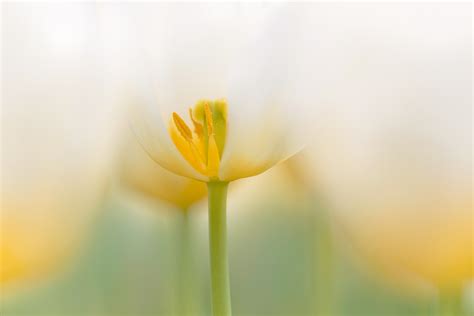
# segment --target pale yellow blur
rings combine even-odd
[[[16,281],[32,281],[37,280],[45,274],[49,274],[59,267],[66,257],[77,248],[77,237],[81,235],[82,223],[65,222],[65,215],[54,214],[61,206],[49,196],[45,196],[31,197],[30,201],[22,200],[10,205],[2,205],[2,213],[0,247],[0,286],[8,285]],[[34,212],[28,212],[29,209],[38,209]]]
[[[434,141],[414,144],[418,131],[417,127],[405,127],[405,133],[413,133],[403,142],[397,143],[385,132],[383,127],[372,128],[365,132],[362,128],[334,131],[330,140],[321,141],[312,153],[312,160],[308,162],[308,170],[314,169],[314,184],[324,193],[338,225],[338,231],[354,247],[355,253],[369,262],[370,270],[378,272],[391,282],[404,287],[424,289],[432,287],[442,291],[460,291],[474,276],[474,245],[473,241],[474,219],[470,173],[466,167],[465,156],[444,148]],[[468,155],[470,148],[457,146],[458,150]],[[380,143],[369,141],[372,137],[380,138]],[[452,144],[460,139],[453,139],[450,143],[446,138],[447,144]],[[434,134],[431,139],[441,138]]]
[[[359,223],[348,229],[349,234],[353,240],[356,247],[375,264],[377,269],[395,278],[402,278],[404,283],[409,282],[409,277],[421,282],[426,281],[444,291],[456,291],[463,288],[474,277],[473,266],[474,248],[472,244],[472,238],[473,222],[468,212],[471,211],[471,206],[466,202],[464,206],[460,205],[453,210],[454,216],[439,216],[440,212],[450,212],[451,210],[435,204],[430,210],[434,215],[424,219],[414,215],[411,221],[400,219],[396,215],[399,209],[384,208],[389,215],[379,214],[370,219],[370,222],[363,225]],[[371,225],[371,229],[367,229],[366,225]],[[413,212],[419,211],[415,208]]]
[[[173,174],[160,166],[149,156],[132,135],[129,140],[124,151],[124,157],[121,169],[121,181],[129,188],[151,198],[167,202],[181,209],[187,209],[195,203],[205,198],[207,194],[206,183]]]
[[[345,232],[359,253],[370,261],[374,269],[387,275],[396,283],[415,286],[432,285],[444,291],[459,290],[473,277],[473,259],[474,249],[472,238],[474,224],[470,189],[467,183],[463,186],[455,181],[444,186],[436,182],[436,176],[426,181],[416,176],[416,170],[405,166],[407,172],[377,174],[375,164],[364,172],[358,161],[341,165],[331,164],[327,173],[337,170],[338,178],[332,179],[334,205],[338,212],[337,216]],[[356,177],[361,172],[366,173]]]
[[[3,174],[2,179],[2,194],[0,214],[0,287],[5,288],[15,288],[19,286],[31,286],[63,270],[64,265],[68,258],[78,254],[80,249],[80,241],[86,239],[86,234],[90,229],[100,202],[105,190],[105,172],[91,173],[84,169],[84,178],[76,177],[78,184],[69,181],[62,172],[48,168],[43,177],[37,178],[32,174],[29,179],[23,179],[21,186],[16,186]],[[84,186],[87,177],[91,182],[88,186]],[[27,164],[21,167],[28,168]],[[71,170],[72,175],[76,172]]]
[[[348,243],[353,254],[367,264],[370,271],[393,286],[407,290],[411,294],[428,294],[435,290],[446,292],[461,291],[474,277],[474,245],[473,241],[474,217],[472,206],[472,192],[469,183],[453,177],[451,183],[443,183],[441,175],[424,173],[419,166],[403,164],[401,156],[392,156],[389,160],[364,157],[360,161],[357,156],[347,151],[349,147],[345,141],[338,142],[333,138],[334,143],[324,146],[320,144],[317,151],[307,163],[307,170],[315,169],[312,188],[317,196],[322,196],[332,214],[336,230],[344,244]],[[360,151],[371,150],[367,148],[359,148]],[[352,142],[355,138],[346,135]],[[352,157],[347,159],[342,159],[337,157]]]

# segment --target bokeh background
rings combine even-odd
[[[230,274],[234,315],[438,315],[440,295],[458,293],[464,314],[474,313],[473,259],[474,218],[472,202],[472,4],[342,4],[321,3],[280,5],[279,10],[301,11],[307,43],[308,83],[313,88],[309,104],[293,109],[308,118],[302,127],[308,139],[305,150],[261,175],[231,183],[228,212]],[[134,80],[132,64],[139,61],[135,47],[126,46],[132,34],[129,16],[132,5],[109,3],[40,4],[3,2],[2,7],[2,86],[0,256],[0,314],[6,315],[179,315],[179,248],[185,208],[190,215],[187,222],[192,246],[193,296],[195,315],[210,315],[206,188],[174,178],[153,163],[135,142],[128,125],[134,96],[124,94],[124,86]],[[155,4],[139,4],[137,12],[147,12],[143,19],[150,19],[163,8]],[[247,4],[245,10],[265,10],[272,5]],[[197,5],[179,5],[188,18]],[[242,10],[242,4],[228,4],[224,10]],[[212,12],[219,4],[202,4]],[[160,42],[149,44],[159,50]]]

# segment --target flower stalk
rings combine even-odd
[[[464,315],[463,311],[462,300],[462,291],[455,291],[453,292],[441,293],[439,299],[439,311],[438,316],[460,316]]]
[[[190,215],[188,209],[183,209],[181,213],[180,220],[177,227],[178,233],[178,256],[177,260],[178,264],[178,284],[176,305],[178,315],[183,316],[190,316],[195,315],[195,279],[193,271],[194,260],[192,254],[192,243]]]
[[[229,279],[227,244],[226,211],[227,190],[228,186],[228,182],[208,182],[209,209],[209,234],[210,256],[211,280],[211,296],[212,312],[214,316],[231,316],[231,303]]]
[[[334,271],[333,271],[335,263],[333,244],[331,233],[330,222],[329,215],[322,205],[315,203],[316,209],[312,208],[308,209],[311,213],[310,223],[312,236],[311,237],[313,249],[312,250],[313,284],[312,314],[318,316],[333,315],[334,311]]]

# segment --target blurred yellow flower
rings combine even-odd
[[[347,232],[352,239],[357,249],[372,262],[378,265],[379,272],[384,273],[392,278],[392,282],[395,282],[402,286],[410,285],[414,286],[418,283],[421,290],[428,285],[433,285],[438,289],[448,292],[462,290],[474,276],[473,270],[474,258],[474,248],[472,244],[472,207],[466,198],[465,205],[453,205],[446,201],[431,206],[427,205],[419,208],[406,208],[402,211],[398,208],[391,208],[390,204],[382,205],[378,209],[383,210],[384,214],[363,215],[366,223],[355,222],[348,225]],[[407,210],[421,214],[413,214],[407,218]],[[376,210],[367,207],[368,212]],[[442,215],[445,211],[451,213]],[[371,230],[366,228],[372,226]]]
[[[82,232],[83,224],[76,221],[75,225],[67,219],[66,215],[59,210],[72,206],[62,205],[57,199],[53,199],[51,193],[39,196],[29,196],[28,200],[9,201],[9,197],[3,198],[9,202],[2,202],[2,210],[0,244],[0,287],[20,281],[34,281],[58,269],[62,261],[77,248],[77,242]]]
[[[184,210],[188,208],[193,204],[204,199],[207,195],[207,191],[205,183],[177,175],[163,168],[150,158],[150,157],[135,139],[130,139],[123,154],[124,156],[121,168],[121,181],[128,187],[149,197],[167,202]]]
[[[2,259],[0,267],[0,284],[4,285],[9,282],[21,279],[32,279],[41,275],[49,270],[54,268],[64,254],[66,247],[60,247],[52,241],[59,236],[50,236],[49,233],[42,234],[40,238],[36,238],[36,234],[32,234],[31,230],[27,229],[24,231],[25,227],[17,229],[8,224],[8,226],[2,227],[3,233],[0,243],[0,255]]]

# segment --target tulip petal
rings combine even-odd
[[[140,52],[157,92],[157,100],[163,112],[170,114],[174,111],[180,113],[184,113],[200,99],[218,99],[226,96],[228,87],[227,82],[229,66],[237,53],[242,41],[247,37],[247,30],[252,24],[247,21],[248,15],[244,6],[232,4],[225,5],[205,4],[147,4],[137,8],[133,23],[136,27],[136,47]]]
[[[153,160],[164,168],[176,174],[206,182],[207,178],[196,171],[183,157],[175,145],[172,141],[164,123],[164,119],[158,112],[158,108],[153,100],[151,91],[145,91],[142,89],[133,100],[134,110],[132,114],[131,125],[133,132],[144,149]]]
[[[228,95],[229,66],[236,58],[251,29],[258,29],[262,10],[260,6],[195,4],[148,4],[134,7],[130,25],[135,31],[128,46],[137,50],[142,65],[138,72],[143,82],[148,82],[147,95],[141,114],[134,124],[134,129],[142,144],[153,159],[165,168],[178,174],[205,181],[206,177],[198,174],[180,154],[166,130],[171,114],[175,112],[184,115],[195,102],[201,99],[220,99]],[[223,147],[223,139],[216,139],[219,148]]]
[[[308,100],[303,99],[303,88],[307,86],[304,80],[304,62],[308,60],[301,58],[305,40],[301,31],[303,6],[285,6],[268,24],[263,33],[254,40],[245,51],[240,62],[236,63],[230,75],[228,127],[228,134],[225,148],[221,163],[220,178],[228,180],[256,175],[266,170],[275,164],[289,157],[303,147],[305,141],[299,132],[305,125],[300,118],[304,112],[297,108]]]

